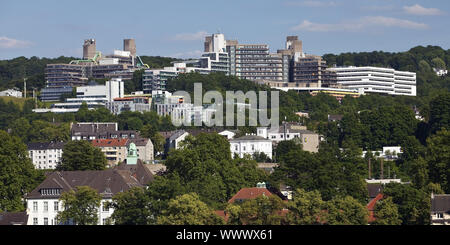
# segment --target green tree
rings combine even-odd
[[[433,67],[434,68],[440,69],[444,69],[444,70],[446,69],[446,65],[445,63],[441,58],[437,57],[431,60]]]
[[[431,136],[427,141],[427,152],[426,159],[429,165],[429,176],[431,181],[435,183],[439,183],[443,189],[446,193],[450,192],[450,131],[444,129],[437,132],[436,135]]]
[[[25,209],[24,203],[22,199],[24,195],[32,191],[44,178],[43,174],[35,169],[31,161],[28,157],[27,147],[23,144],[19,138],[14,136],[10,136],[7,132],[0,130],[0,156],[0,210],[12,212],[15,211],[24,211]]]
[[[146,124],[148,125],[143,126],[140,132],[140,135],[145,138],[149,138],[152,142],[154,147],[154,151],[155,155],[160,152],[163,152],[164,150],[165,139],[164,138],[157,130],[156,127],[150,124]]]
[[[326,207],[326,202],[322,200],[320,193],[316,189],[315,191],[307,192],[302,189],[297,189],[294,194],[292,202],[288,206],[289,212],[287,215],[290,224],[303,225],[309,225],[322,224],[322,222],[326,220],[325,212],[324,211]]]
[[[101,196],[93,189],[88,186],[77,186],[76,191],[72,190],[63,193],[60,198],[63,204],[64,210],[58,212],[57,217],[58,222],[65,223],[71,223],[78,225],[97,225],[98,221],[98,210],[100,206],[101,202]]]
[[[185,194],[178,197],[169,201],[168,206],[166,210],[162,212],[162,216],[158,217],[157,224],[164,225],[220,225],[224,224],[224,220],[215,213],[215,212],[199,199],[199,196],[195,193],[188,193],[190,194]]]
[[[445,128],[449,129],[450,127],[450,93],[448,92],[447,92],[438,96],[437,96],[430,101],[430,118],[429,123],[431,130],[432,134],[433,133],[441,129],[441,128]]]
[[[88,141],[80,140],[82,141],[71,141],[67,143],[64,147],[63,151],[61,164],[57,166],[58,170],[66,171],[87,170],[101,170],[105,169],[107,163],[106,158],[103,152],[99,148],[95,147]]]
[[[400,218],[397,206],[393,202],[392,197],[389,197],[378,201],[377,202],[375,206],[374,215],[375,220],[370,224],[374,225],[400,225],[402,222]]]
[[[263,195],[253,199],[247,200],[240,204],[231,204],[227,207],[226,211],[229,215],[228,224],[235,225],[280,225],[285,223],[285,218],[282,213],[283,209],[285,205],[281,199],[277,196],[274,195],[268,196]]]
[[[327,202],[327,207],[328,213],[327,218],[328,224],[333,225],[366,225],[368,222],[368,211],[366,207],[350,196],[344,197],[337,197]]]
[[[151,210],[151,200],[149,196],[144,189],[138,187],[134,187],[129,190],[125,192],[121,192],[115,195],[113,198],[111,205],[114,209],[114,212],[111,217],[115,225],[146,225],[155,223],[155,217]]]

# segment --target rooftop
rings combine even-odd
[[[128,139],[97,139],[92,141],[92,145],[96,147],[126,147],[127,145]]]
[[[56,149],[63,149],[65,144],[64,142],[45,142],[43,143],[28,143],[27,146],[28,150],[39,150]]]
[[[236,193],[228,202],[228,203],[232,203],[236,201],[246,200],[249,199],[253,199],[263,195],[266,196],[271,196],[272,194],[268,189],[264,188],[252,187],[254,188],[243,188]]]

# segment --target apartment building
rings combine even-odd
[[[149,97],[142,97],[138,96],[140,97],[132,97],[116,98],[111,102],[107,102],[105,105],[107,109],[111,111],[113,114],[117,115],[124,111],[141,112],[151,111],[151,100],[153,100]]]
[[[438,195],[432,193],[431,196],[431,206],[430,210],[431,224],[434,225],[450,225],[450,194],[442,194]]]
[[[71,135],[71,140],[85,140],[108,139],[131,139],[139,137],[139,135],[136,131],[132,130],[126,130],[118,131],[118,123],[114,122],[107,122],[103,123],[93,122],[82,122],[80,123],[71,123],[70,127]]]
[[[296,84],[296,86],[301,87],[337,87],[337,78],[336,73],[328,70],[327,69],[326,61],[320,56],[310,55],[306,55],[302,57],[298,57],[293,63],[292,70],[292,82]]]
[[[234,139],[230,139],[230,149],[233,158],[236,154],[237,155],[242,158],[246,155],[252,156],[256,153],[263,153],[272,159],[272,141],[263,137],[255,135],[247,135]]]
[[[30,159],[31,159],[35,169],[56,169],[57,165],[61,163],[62,158],[63,150],[65,143],[63,142],[48,142],[44,143],[31,143],[27,144],[28,151]]]
[[[126,159],[127,155],[127,151],[128,139],[97,139],[92,141],[91,140],[92,145],[101,149],[102,152],[104,153],[107,160],[107,164],[111,167],[118,165],[120,163]]]
[[[336,72],[337,78],[337,83],[342,85],[345,88],[360,90],[365,93],[377,93],[393,95],[401,95],[416,96],[416,72],[398,71],[391,68],[372,67],[368,66],[364,67],[357,67],[351,66],[349,67],[337,67],[329,68],[328,70]]]

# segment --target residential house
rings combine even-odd
[[[450,194],[443,194],[439,195],[431,193],[431,208],[430,212],[431,218],[431,224],[434,225],[450,225]]]
[[[128,140],[128,146],[130,143],[134,143],[137,149],[137,153],[138,159],[142,160],[145,163],[149,163],[154,160],[154,148],[153,144],[151,140],[146,138],[136,137],[138,138],[133,138]]]
[[[99,147],[106,157],[108,165],[111,167],[117,165],[121,162],[125,160],[127,155],[127,151],[128,139],[96,139],[91,142],[93,146],[98,147]]]
[[[45,143],[31,143],[27,144],[28,151],[30,159],[31,159],[35,169],[56,169],[57,165],[61,163],[62,156],[65,143],[63,142],[47,142]]]
[[[133,171],[129,170],[113,169],[90,171],[56,171],[49,174],[43,182],[25,197],[27,203],[28,225],[55,225],[60,224],[56,219],[58,212],[64,210],[63,203],[59,199],[64,192],[75,190],[80,186],[88,186],[96,190],[102,198],[100,206],[98,210],[98,225],[104,225],[109,223],[109,220],[114,210],[107,205],[117,193],[126,191],[133,187],[139,187],[144,188],[153,178],[151,173],[141,166]]]
[[[242,158],[247,154],[251,156],[256,153],[263,153],[272,159],[272,141],[263,137],[254,135],[248,135],[233,139],[230,140],[230,149],[233,158],[235,154]]]

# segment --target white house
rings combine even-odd
[[[61,162],[63,150],[65,143],[61,142],[49,142],[45,143],[31,143],[27,144],[29,156],[36,170],[37,169],[55,169],[57,165]]]
[[[0,96],[4,96],[13,97],[21,98],[22,96],[22,92],[14,89],[6,89],[8,90],[0,91]]]
[[[245,136],[230,140],[230,147],[232,156],[233,158],[236,153],[239,157],[243,157],[247,154],[251,156],[255,153],[265,153],[268,157],[272,159],[272,141],[259,136],[253,135],[247,135]]]
[[[220,132],[217,133],[220,135],[225,136],[228,140],[233,139],[236,134],[236,132],[229,130],[224,130]]]
[[[127,166],[122,169],[110,169],[99,171],[59,171],[53,172],[47,176],[45,180],[25,197],[27,203],[28,225],[57,225],[61,223],[56,220],[58,212],[64,210],[63,203],[59,199],[63,193],[71,190],[75,190],[79,186],[88,186],[96,190],[102,198],[100,206],[98,210],[98,225],[105,225],[111,223],[110,218],[114,210],[107,205],[115,194],[125,191],[133,187],[144,187],[154,177],[149,171],[145,171],[145,165],[139,162],[137,167],[132,167],[127,170]]]

